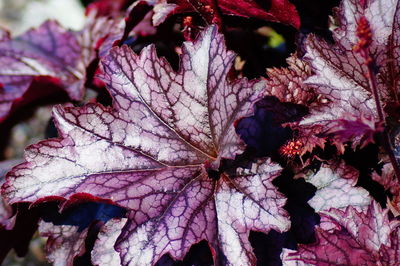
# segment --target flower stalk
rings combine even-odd
[[[377,110],[379,121],[378,123],[382,125],[384,129],[382,133],[382,138],[383,146],[386,152],[389,156],[390,161],[393,166],[394,171],[397,178],[400,182],[400,167],[395,156],[393,149],[387,129],[386,124],[385,114],[381,104],[380,95],[377,84],[375,69],[375,61],[372,57],[369,51],[369,48],[372,42],[372,32],[368,20],[363,16],[358,20],[357,31],[357,36],[359,39],[358,43],[352,49],[363,57],[365,61],[364,61],[368,71],[365,75],[369,82],[370,87],[374,98]]]

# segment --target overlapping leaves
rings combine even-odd
[[[213,26],[203,32],[196,42],[183,44],[180,69],[176,74],[165,59],[157,57],[154,47],[150,45],[137,56],[126,46],[112,49],[102,62],[104,75],[102,77],[114,99],[112,109],[96,104],[89,104],[79,108],[57,106],[54,111],[54,116],[61,138],[44,141],[29,147],[25,156],[26,162],[16,167],[9,173],[7,182],[3,187],[5,197],[11,202],[37,202],[52,198],[87,198],[110,202],[129,209],[128,220],[123,227],[115,245],[122,263],[144,265],[156,262],[163,254],[168,253],[175,259],[181,259],[192,245],[204,239],[208,241],[217,261],[222,259],[220,250],[229,264],[252,264],[256,261],[248,237],[250,230],[268,232],[271,228],[281,232],[289,229],[289,223],[286,212],[282,208],[286,200],[271,183],[280,172],[280,166],[268,160],[255,162],[250,170],[239,169],[232,175],[219,172],[222,157],[232,159],[244,150],[244,145],[235,132],[233,124],[238,118],[250,115],[251,105],[259,96],[264,83],[245,79],[227,80],[234,54],[226,50],[223,38]]]
[[[225,0],[221,0],[216,2],[218,6],[216,7],[213,1],[208,0],[192,1],[173,0],[168,2],[177,4],[177,8],[173,11],[178,13],[185,12],[189,12],[194,9],[211,22],[214,14],[218,12],[218,8],[224,14],[253,18],[264,19],[270,21],[279,22],[294,26],[294,27],[299,28],[300,24],[300,19],[297,13],[295,6],[287,0],[280,0],[278,1],[274,0],[264,4],[258,1],[248,0],[242,0],[234,2]]]
[[[357,265],[363,264],[372,265],[380,264],[387,265],[393,265],[397,263],[397,258],[399,250],[398,240],[399,222],[395,221],[390,222],[388,218],[388,210],[382,210],[376,202],[372,202],[365,211],[358,211],[351,206],[347,207],[344,211],[333,209],[324,218],[324,223],[330,223],[333,225],[331,230],[325,230],[319,226],[317,229],[317,242],[312,245],[301,245],[296,253],[285,249],[283,253],[283,261],[287,263],[293,260],[313,265],[326,264],[334,264]]]
[[[5,30],[1,33],[0,44],[0,121],[6,118],[11,110],[17,106],[22,101],[26,103],[40,97],[44,97],[52,93],[45,90],[42,83],[44,79],[49,80],[52,85],[50,90],[62,89],[66,91],[70,99],[76,101],[81,100],[85,92],[86,72],[88,66],[97,55],[97,50],[104,51],[104,46],[122,35],[122,29],[118,27],[119,22],[104,18],[94,19],[94,13],[91,13],[83,30],[76,32],[64,29],[57,22],[49,20],[36,29],[32,29],[21,35],[11,39]],[[33,91],[27,96],[28,90]]]
[[[364,145],[373,141],[373,134],[382,130],[379,125],[378,112],[371,85],[371,78],[376,79],[381,101],[388,107],[392,104],[398,105],[398,53],[398,46],[399,12],[398,1],[394,0],[376,1],[370,1],[366,2],[353,0],[344,0],[338,14],[340,26],[332,33],[336,44],[332,45],[314,36],[310,36],[306,44],[307,53],[305,57],[310,62],[314,75],[306,80],[306,83],[317,87],[317,92],[325,97],[329,102],[326,107],[318,110],[312,110],[310,115],[301,123],[306,126],[322,125],[326,127],[326,132],[335,135],[338,143],[343,143],[347,141],[353,141],[354,146],[358,144]],[[375,72],[368,74],[369,70],[364,58],[355,48],[360,40],[358,26],[359,21],[363,17],[368,21],[372,36],[372,41],[367,48],[371,58],[376,63]],[[389,112],[388,116],[396,116]]]

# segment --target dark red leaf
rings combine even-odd
[[[263,6],[259,4],[263,1],[245,0],[234,1],[224,0],[215,1],[223,14],[232,15],[250,18],[255,18],[275,22],[279,22],[290,25],[298,29],[300,26],[300,19],[294,5],[287,0],[273,0]],[[218,12],[214,7],[213,0],[188,1],[184,0],[170,0],[169,3],[173,3],[178,6],[174,11],[174,13],[181,13],[192,12],[193,9],[207,18],[211,13],[211,18],[213,17],[213,13]],[[210,19],[208,22],[213,23]]]

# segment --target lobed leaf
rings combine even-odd
[[[19,107],[21,100],[25,103],[41,97],[46,97],[50,92],[46,91],[39,77],[48,77],[52,84],[50,90],[56,91],[59,86],[66,91],[71,100],[81,100],[85,92],[86,70],[90,63],[98,56],[96,51],[100,50],[100,55],[104,54],[106,49],[111,49],[111,43],[122,36],[123,31],[117,20],[113,21],[103,17],[96,19],[95,14],[91,13],[83,30],[75,32],[62,28],[57,22],[49,20],[36,29],[32,29],[14,39],[5,34],[0,40],[0,120],[5,119],[14,108]],[[28,90],[34,93],[27,94]]]
[[[295,253],[285,249],[282,254],[283,262],[297,261],[313,265],[326,265],[333,264],[356,265],[374,265],[378,264],[389,265],[396,265],[399,250],[398,243],[398,235],[399,221],[395,221],[389,222],[388,215],[388,209],[383,211],[376,202],[372,202],[369,206],[367,212],[358,212],[351,205],[344,211],[333,209],[328,213],[327,219],[339,225],[336,230],[326,231],[319,227],[317,229],[317,243],[310,245],[301,245]]]
[[[241,0],[233,2],[226,0],[221,0],[217,2],[219,8],[223,14],[230,15],[267,20],[268,21],[279,22],[290,25],[296,28],[300,28],[300,18],[293,4],[286,0],[274,0],[264,5],[259,1],[249,0]],[[215,12],[217,12],[213,6],[213,1],[209,0],[193,1],[174,0],[169,2],[179,5],[174,11],[174,13],[190,12],[194,9],[208,19],[208,16],[213,16]]]
[[[54,21],[47,21],[38,28],[29,31],[20,36],[13,39],[7,38],[3,38],[0,44],[0,82],[2,85],[0,91],[0,118],[4,118],[10,110],[14,102],[22,97],[28,89],[35,76],[50,76],[59,78],[61,82],[64,86],[71,99],[77,100],[81,98],[83,93],[82,86],[82,82],[83,76],[81,71],[77,70],[80,55],[79,52],[79,44],[73,33],[62,28],[59,24]]]
[[[304,105],[309,110],[303,115],[308,115],[308,112],[323,109],[326,107],[326,99],[318,93],[317,87],[310,85],[305,82],[312,74],[311,68],[307,62],[299,58],[294,53],[291,57],[287,58],[288,68],[275,68],[267,69],[268,78],[266,81],[265,94],[268,96],[274,96],[284,103],[288,102],[293,104]],[[296,138],[302,145],[300,154],[302,155],[307,152],[310,152],[317,146],[324,148],[326,138],[320,135],[324,130],[320,125],[313,125],[306,126],[302,124],[300,125],[299,120],[291,123],[287,123],[293,130],[298,132]]]
[[[399,59],[395,43],[398,37],[399,20],[398,1],[394,0],[376,1],[366,1],[347,0],[342,2],[338,16],[341,25],[333,33],[335,44],[332,45],[317,37],[311,36],[307,39],[305,59],[310,62],[314,75],[306,80],[306,84],[316,86],[317,92],[325,97],[330,103],[323,108],[311,110],[311,114],[302,121],[302,125],[306,126],[315,125],[326,127],[328,132],[337,135],[336,141],[341,151],[340,144],[347,141],[353,141],[353,147],[359,144],[365,145],[373,141],[372,134],[381,131],[378,123],[377,111],[370,84],[368,68],[364,58],[354,48],[359,40],[357,33],[357,24],[360,18],[364,17],[369,23],[372,34],[372,42],[368,48],[371,57],[376,64],[375,74],[377,81],[377,88],[384,103],[388,103],[398,98],[396,86],[398,78],[396,73],[400,73],[397,68]]]
[[[232,176],[219,172],[220,161],[224,158],[232,159],[244,150],[244,144],[235,132],[234,123],[237,119],[251,114],[251,106],[259,97],[263,82],[244,79],[228,80],[227,76],[235,54],[226,50],[223,38],[214,27],[208,27],[195,42],[183,43],[180,71],[175,72],[164,58],[158,58],[153,45],[143,49],[140,55],[134,54],[127,46],[115,47],[102,60],[103,78],[114,100],[112,108],[94,104],[88,104],[82,107],[55,107],[54,118],[60,135],[60,139],[50,139],[31,146],[25,151],[26,162],[15,167],[8,175],[7,183],[3,187],[3,193],[10,203],[21,202],[40,202],[61,197],[71,201],[80,200],[94,200],[112,203],[128,209],[128,220],[117,237],[115,248],[119,252],[122,264],[139,265],[154,264],[164,254],[168,253],[175,259],[182,259],[191,246],[203,240],[208,241],[216,260],[220,249],[230,264],[243,264],[256,263],[248,237],[251,229],[267,233],[271,229],[281,232],[289,229],[290,223],[283,207],[285,199],[272,184],[272,180],[280,173],[281,168],[269,160],[256,162],[251,170],[238,169]],[[106,245],[105,236],[114,237],[120,232],[111,228],[112,232],[103,231],[97,245]],[[114,260],[113,254],[101,254],[95,247],[94,260]]]
[[[48,237],[46,245],[46,249],[47,259],[55,265],[59,265],[72,266],[75,258],[81,255],[85,252],[85,239],[87,234],[88,228],[80,232],[78,226],[70,226],[66,225],[60,226],[53,225],[52,223],[48,223],[41,221],[39,225],[39,231],[42,237]]]
[[[315,195],[308,203],[314,208],[316,212],[329,212],[330,209],[345,209],[350,206],[360,210],[364,209],[371,203],[371,198],[368,192],[364,189],[360,187],[355,187],[358,176],[358,171],[347,166],[342,165],[335,167],[330,167],[324,164],[317,173],[307,178],[306,181],[314,185],[317,189]]]

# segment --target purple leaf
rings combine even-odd
[[[1,195],[0,196],[0,231],[3,228],[7,230],[11,230],[15,223],[15,219],[17,217],[13,215],[12,207],[8,204],[5,201]],[[0,162],[0,185],[2,185],[5,181],[5,176],[8,171],[12,169],[12,167],[22,162],[18,159],[13,159],[15,160],[9,160]]]
[[[216,251],[219,244],[229,262],[237,265],[254,263],[255,259],[248,238],[250,229],[266,232],[273,228],[278,231],[283,231],[289,229],[289,223],[286,219],[286,213],[282,208],[285,202],[283,196],[278,193],[270,181],[279,173],[280,167],[268,162],[255,167],[254,172],[250,171],[240,170],[233,181],[223,175],[219,182],[214,184],[208,181],[208,177],[204,174],[196,178],[190,186],[186,185],[187,189],[171,202],[168,209],[139,226],[133,223],[137,218],[137,212],[132,212],[117,243],[116,249],[122,252],[122,262],[136,261],[140,264],[147,264],[155,262],[154,258],[160,258],[159,254],[163,254],[167,249],[175,259],[182,259],[191,245],[203,239],[207,239],[211,247]]]
[[[123,228],[127,221],[127,219],[113,219],[108,221],[102,228],[95,243],[94,247],[92,251],[92,263],[95,265],[121,265],[121,261],[119,253],[114,249],[115,243]]]
[[[289,0],[273,0],[263,4],[262,1],[254,0],[240,0],[236,1],[220,0],[216,2],[212,0],[200,0],[196,1],[190,0],[169,0],[168,2],[177,4],[178,6],[174,11],[174,13],[186,13],[195,11],[200,13],[206,20],[209,23],[215,22],[217,19],[215,14],[217,13],[216,9],[220,10],[221,13],[227,15],[231,15],[249,18],[255,18],[270,21],[283,23],[298,28],[300,27],[300,18],[294,5]],[[159,2],[163,2],[166,0],[159,0]]]
[[[38,28],[29,31],[20,36],[13,39],[6,39],[0,42],[0,82],[2,85],[0,92],[0,118],[4,118],[8,113],[13,103],[24,95],[35,76],[50,76],[58,78],[64,86],[71,99],[77,100],[81,98],[83,94],[83,69],[79,69],[80,50],[78,41],[73,33],[62,28],[55,21],[47,21]]]
[[[26,206],[18,205],[14,206],[17,213],[13,213],[13,208],[5,201],[0,194],[0,239],[2,239],[0,246],[0,264],[11,249],[15,250],[19,256],[25,255],[29,245],[32,236],[37,228],[37,223],[39,218],[37,210],[27,210]],[[14,165],[20,163],[19,159],[11,160],[0,162],[0,184],[3,184],[5,175]]]
[[[396,264],[399,260],[400,248],[400,226],[399,226],[392,232],[391,237],[391,245],[390,247],[384,246],[381,248],[380,253],[380,257],[382,261],[388,265]]]
[[[317,188],[317,191],[315,195],[308,203],[314,208],[316,212],[321,212],[328,211],[332,208],[339,209],[344,209],[349,206],[353,206],[358,209],[364,209],[371,203],[371,198],[368,192],[364,189],[360,187],[355,187],[358,176],[358,171],[348,166],[342,165],[335,167],[328,167],[327,165],[323,165],[317,173],[307,178],[306,180]]]
[[[325,106],[324,98],[319,95],[316,87],[306,84],[305,81],[312,74],[310,66],[304,61],[299,59],[297,55],[293,55],[287,59],[288,68],[275,68],[267,69],[268,78],[266,81],[265,95],[277,97],[280,101],[285,103],[287,102],[306,106],[310,110],[319,110]],[[307,152],[310,152],[317,146],[324,148],[325,142],[325,138],[315,136],[322,131],[321,127],[318,125],[304,126],[305,125],[300,126],[298,121],[291,123],[286,123],[295,131],[299,131],[296,138],[301,144],[301,151],[298,152],[302,155]]]
[[[398,217],[400,214],[400,185],[396,176],[394,172],[393,165],[390,163],[386,163],[382,168],[382,172],[381,174],[375,173],[377,172],[372,173],[372,179],[376,181],[381,184],[384,188],[392,194],[392,197],[388,197],[387,200],[388,206],[392,212],[395,217]]]
[[[12,209],[10,205],[8,205],[0,196],[0,228],[4,228],[10,230],[14,225],[15,220],[12,217]]]
[[[47,259],[55,265],[61,265],[72,266],[74,261],[75,257],[82,255],[85,251],[85,239],[87,234],[88,228],[83,231],[79,231],[79,226],[70,226],[66,225],[60,226],[53,225],[52,223],[48,223],[41,221],[39,227],[39,232],[42,237],[48,237],[46,245],[46,249]]]
[[[31,239],[36,231],[38,226],[39,216],[39,212],[37,208],[28,209],[28,206],[25,204],[15,204],[16,212],[14,219],[12,217],[12,228],[0,228],[0,239],[3,239],[0,243],[0,262],[2,262],[5,257],[10,250],[14,249],[17,255],[21,257],[27,253]]]
[[[327,128],[330,133],[338,133],[337,142],[353,141],[353,147],[359,144],[364,145],[373,140],[373,133],[381,131],[380,127],[375,125],[379,122],[378,111],[373,95],[372,80],[376,80],[376,87],[382,103],[389,103],[397,100],[398,75],[399,71],[398,64],[398,35],[400,10],[398,0],[375,0],[369,1],[343,0],[338,15],[340,26],[332,33],[336,44],[332,45],[315,36],[310,36],[306,44],[307,51],[305,58],[310,62],[314,75],[306,80],[306,84],[318,87],[317,93],[327,99],[329,103],[323,108],[312,110],[310,115],[301,124],[305,126],[312,126],[319,125]],[[364,58],[357,48],[359,44],[361,32],[357,28],[359,22],[362,17],[368,23],[371,31],[371,42],[367,43],[368,55],[376,67],[368,66]],[[373,68],[372,73],[368,72]]]
[[[281,168],[270,160],[255,162],[250,170],[238,169],[235,174],[217,173],[221,158],[233,159],[244,150],[244,144],[235,133],[234,122],[241,117],[250,115],[252,103],[258,99],[263,83],[246,79],[228,80],[227,75],[231,67],[234,54],[226,50],[223,38],[214,27],[208,27],[194,43],[188,42],[183,45],[180,69],[176,74],[164,58],[158,59],[153,45],[143,49],[140,55],[136,55],[126,46],[114,47],[103,60],[103,78],[114,100],[112,109],[96,104],[88,104],[80,108],[59,106],[54,109],[54,116],[61,138],[47,140],[31,146],[26,151],[26,162],[16,167],[9,173],[7,182],[3,187],[4,196],[12,203],[23,201],[36,202],[58,198],[73,200],[77,198],[111,202],[129,210],[128,219],[117,239],[115,247],[120,254],[122,263],[154,264],[164,254],[169,253],[173,259],[183,259],[190,246],[203,240],[208,241],[216,260],[221,249],[230,264],[247,264],[256,262],[248,237],[251,229],[266,233],[271,229],[281,232],[289,229],[290,223],[283,207],[285,199],[272,184],[272,180],[280,173]],[[104,231],[101,236],[119,234]],[[212,170],[219,175],[208,175]],[[106,240],[99,240],[101,246]]]
[[[375,265],[381,263],[384,265],[395,265],[398,261],[397,257],[399,249],[398,242],[398,235],[399,221],[389,221],[387,214],[388,210],[383,211],[376,202],[372,202],[366,212],[358,212],[351,206],[344,211],[336,209],[332,209],[325,218],[332,223],[337,223],[338,227],[331,231],[326,231],[319,227],[317,229],[317,243],[310,245],[300,245],[297,251],[284,250],[282,256],[284,264],[297,261],[307,263],[314,265],[330,265],[334,264],[351,265]]]
[[[390,234],[394,228],[400,225],[400,221],[389,221],[388,214],[388,209],[383,210],[374,200],[365,211],[358,211],[355,207],[351,206],[347,207],[346,210],[332,209],[323,214],[327,216],[338,223],[341,226],[346,229],[349,234],[353,236],[360,245],[367,250],[371,252],[378,252],[382,245],[390,246]]]
[[[277,98],[282,102],[289,102],[297,104],[302,104],[307,106],[316,108],[319,104],[317,101],[318,95],[315,88],[304,83],[304,82],[312,73],[310,67],[306,62],[299,59],[297,55],[293,55],[287,59],[288,68],[273,68],[267,69],[268,79],[266,79],[266,83],[265,94],[268,96],[273,96]]]
[[[139,0],[141,1],[134,2],[129,9],[133,11],[138,6],[146,4],[146,5],[151,6],[152,6],[152,11],[151,18],[153,27],[154,26],[158,26],[164,22],[173,11],[177,8],[177,4],[168,3],[167,0]]]
[[[6,34],[0,33],[0,121],[7,117],[12,108],[19,104],[22,100],[26,103],[35,99],[47,96],[50,92],[46,91],[39,77],[50,77],[50,81],[54,84],[50,90],[57,90],[53,87],[59,86],[66,91],[71,100],[81,100],[84,94],[84,86],[86,79],[86,69],[97,56],[97,50],[101,51],[100,56],[105,54],[111,47],[110,43],[122,37],[123,29],[118,20],[110,20],[104,17],[95,19],[94,14],[90,14],[83,30],[76,32],[66,30],[54,21],[48,21],[42,24],[39,28],[30,30],[20,36],[13,39],[8,38]],[[28,91],[34,91],[29,96]],[[34,81],[39,81],[37,85]]]
[[[284,253],[282,255],[282,261],[284,265],[319,265],[323,266],[334,265],[376,265],[376,260],[373,254],[364,249],[345,231],[337,231],[333,234],[317,228],[317,243],[310,245],[300,245],[300,246],[297,252],[290,250],[284,249]]]

